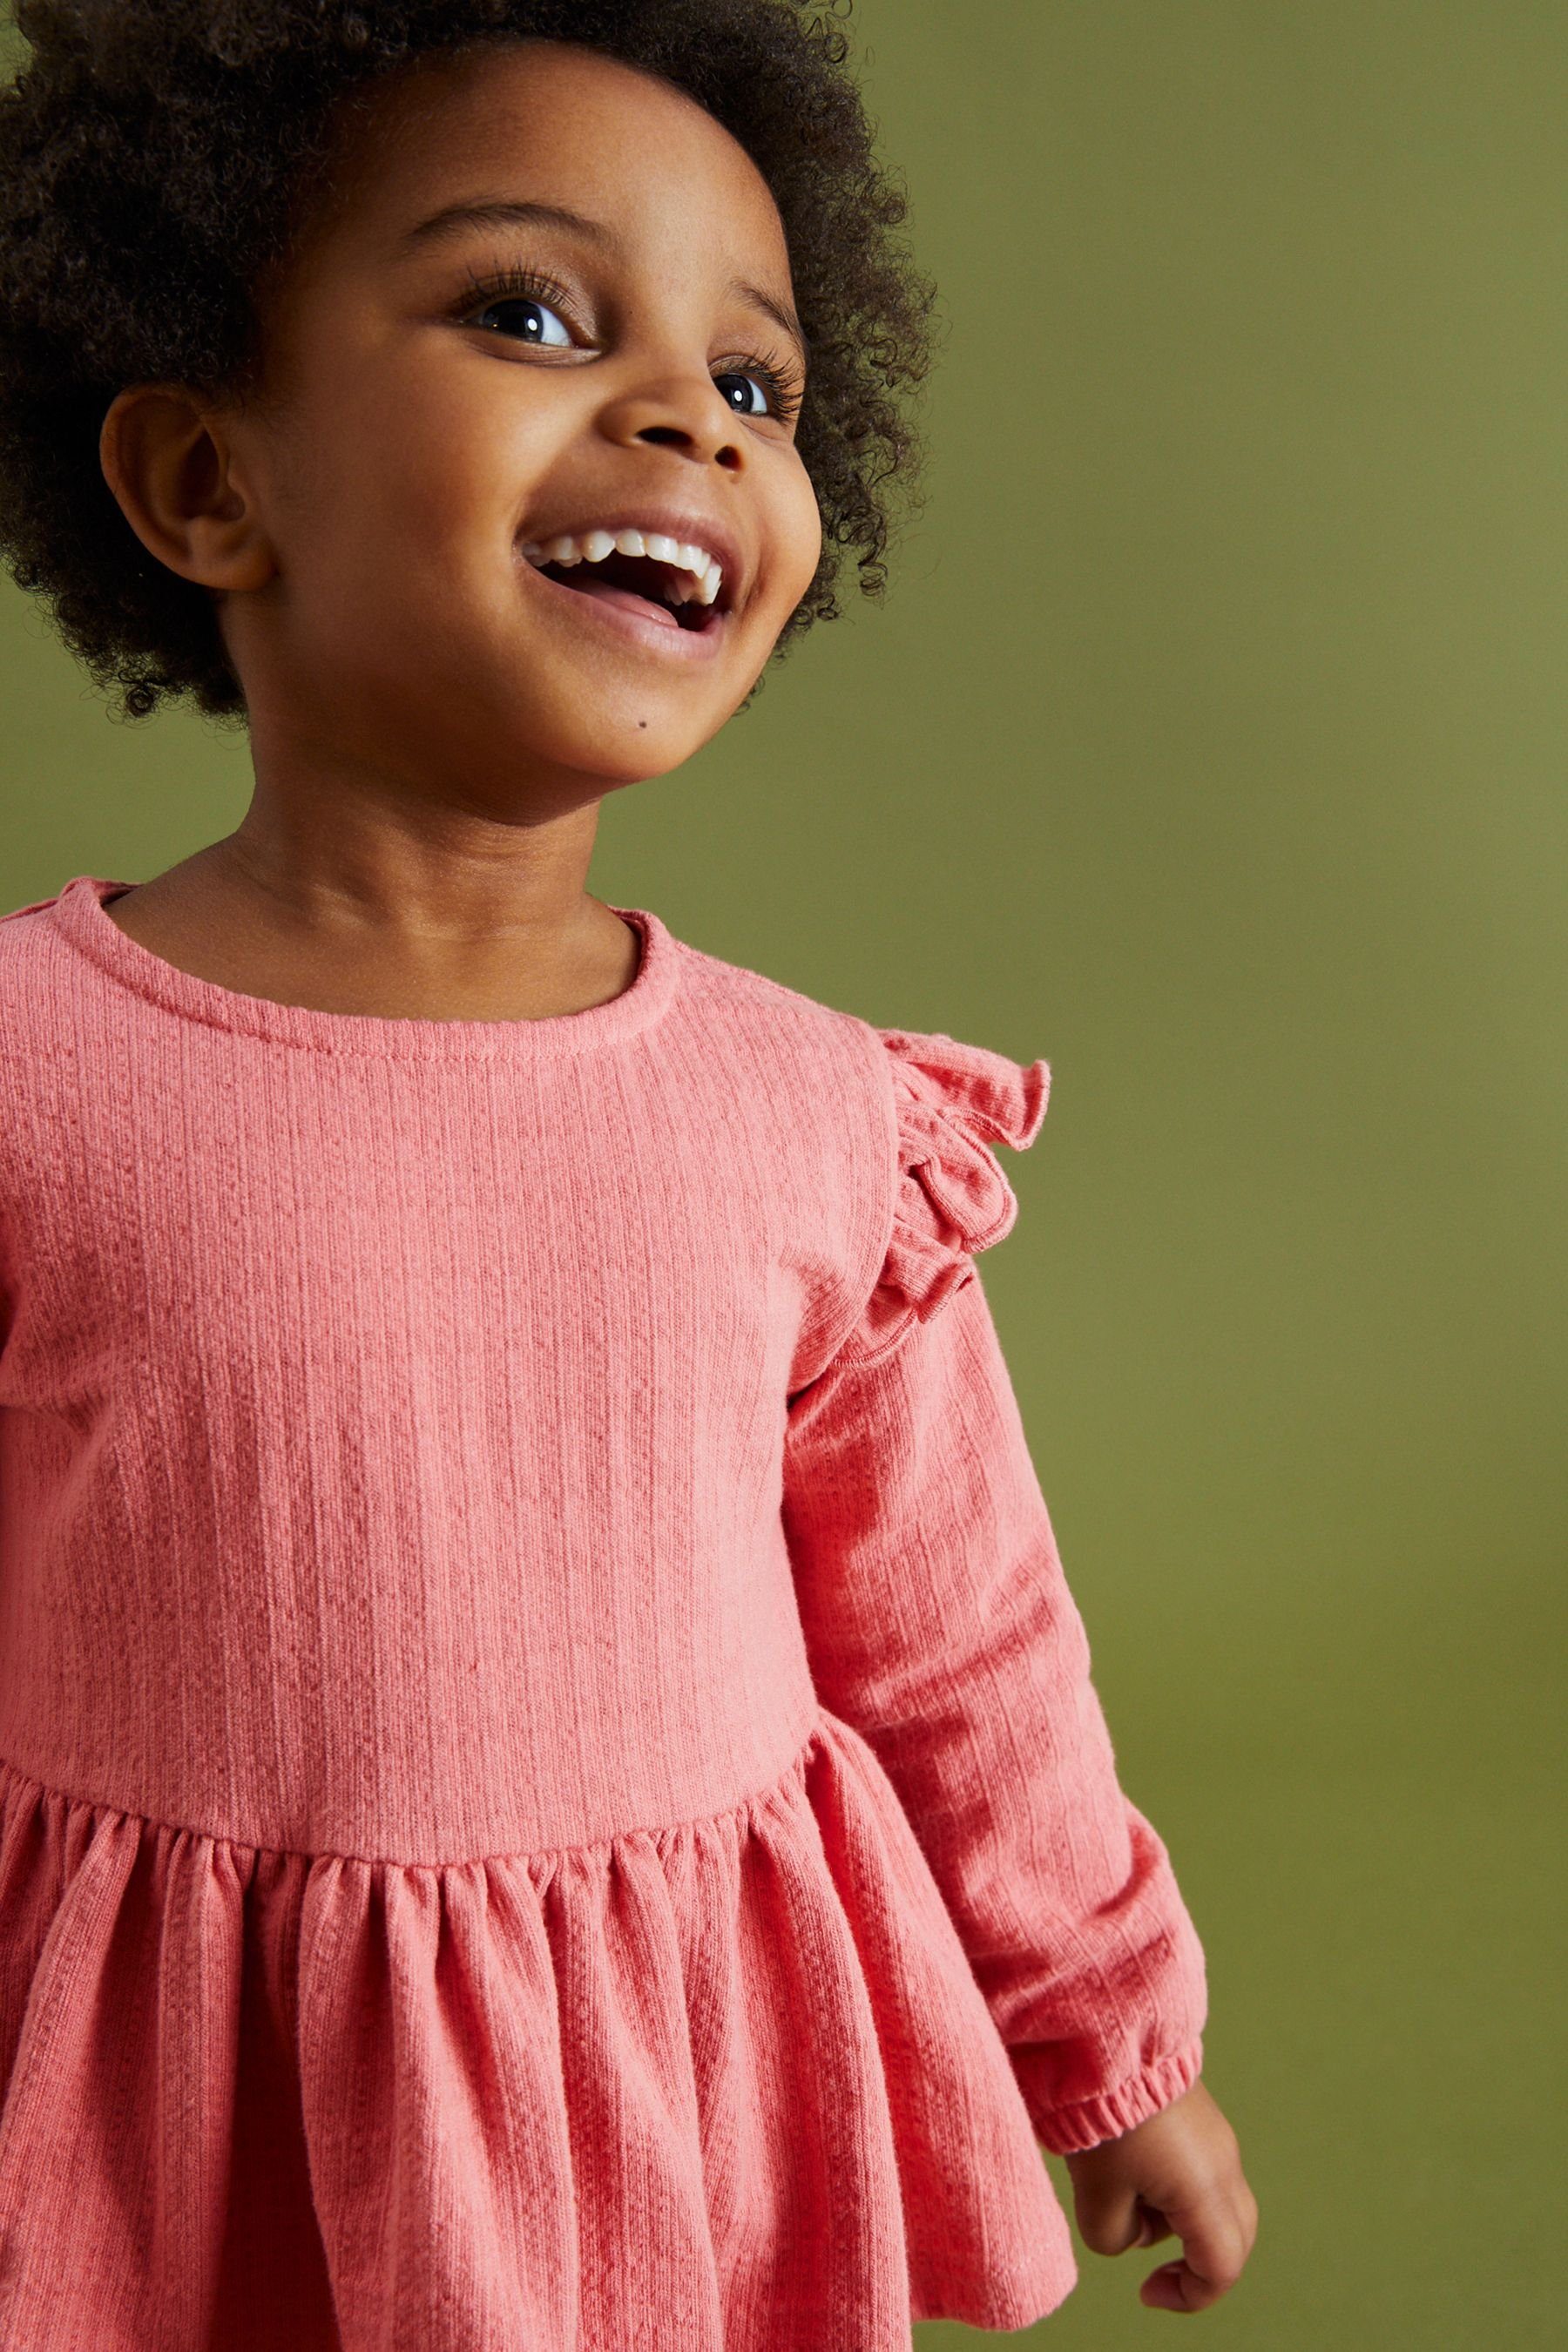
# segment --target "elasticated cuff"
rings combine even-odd
[[[1014,2066],[1037,2139],[1052,2153],[1066,2156],[1121,2136],[1171,2104],[1192,2085],[1202,2069],[1203,2040],[1199,2034],[1176,2053],[1157,2061],[1109,2092],[1067,2105],[1047,2108],[1031,2095],[1029,2055],[1019,2053]]]

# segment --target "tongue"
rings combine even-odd
[[[652,617],[672,628],[679,629],[680,625],[673,611],[666,605],[625,588],[590,575],[571,579],[567,583],[577,593],[596,598],[646,617]]]

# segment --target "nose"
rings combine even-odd
[[[735,414],[710,378],[683,375],[640,387],[610,403],[601,414],[601,429],[620,446],[663,446],[700,465],[714,465],[737,473],[745,464],[742,436],[735,431]]]

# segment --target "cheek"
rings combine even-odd
[[[436,364],[422,353],[405,354],[401,368],[374,348],[345,353],[297,425],[289,505],[302,525],[341,530],[352,520],[355,536],[384,562],[403,541],[411,556],[469,534],[477,523],[489,524],[549,458],[552,422],[549,403],[521,403],[504,369],[484,371]]]
[[[820,512],[813,486],[803,464],[793,456],[780,485],[775,512],[775,543],[779,555],[778,572],[782,590],[786,588],[791,610],[801,600],[814,577],[821,554],[823,536]]]

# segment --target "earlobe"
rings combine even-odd
[[[100,431],[100,461],[107,484],[142,544],[165,566],[198,584],[224,592],[262,587],[277,570],[265,535],[233,471],[231,448],[215,415],[184,385],[141,384],[125,389],[112,401]]]

